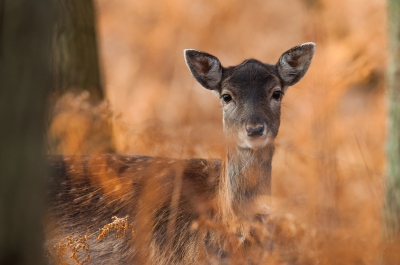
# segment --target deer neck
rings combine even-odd
[[[257,199],[265,195],[270,195],[271,191],[271,166],[274,149],[273,142],[266,147],[257,150],[241,148],[237,146],[228,147],[226,156],[220,181],[219,193],[221,202],[222,216],[228,220],[235,217],[243,217],[252,215],[251,212],[258,211],[254,209]]]

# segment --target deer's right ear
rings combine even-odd
[[[192,74],[201,85],[208,89],[213,90],[218,89],[222,78],[222,67],[218,59],[214,56],[207,53],[202,52],[191,49],[185,49],[184,54],[185,60],[188,67]]]

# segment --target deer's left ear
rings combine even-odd
[[[184,54],[186,63],[188,67],[192,74],[201,85],[206,88],[212,90],[217,90],[221,81],[222,77],[222,67],[219,60],[214,56],[207,53],[189,49],[184,50]]]
[[[280,76],[284,82],[285,86],[290,86],[296,83],[304,76],[308,69],[314,55],[316,48],[316,43],[308,42],[295,47],[283,53],[276,65]]]

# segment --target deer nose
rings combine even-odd
[[[264,125],[262,124],[257,124],[253,125],[246,125],[246,131],[248,136],[254,138],[259,137],[263,135],[264,135]]]

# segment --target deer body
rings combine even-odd
[[[248,240],[251,235],[245,224],[249,222],[263,222],[264,216],[268,214],[267,206],[259,200],[271,193],[271,166],[274,149],[274,139],[279,131],[281,99],[288,87],[299,81],[308,69],[315,50],[315,43],[306,43],[291,49],[283,54],[276,65],[265,64],[253,59],[245,61],[238,66],[223,68],[216,56],[193,50],[185,50],[185,59],[190,70],[198,82],[219,96],[223,110],[223,120],[227,143],[226,157],[222,161],[198,159],[178,160],[150,157],[111,155],[76,157],[54,157],[50,160],[56,177],[51,180],[52,206],[50,214],[59,232],[55,237],[71,233],[84,234],[86,230],[95,231],[108,223],[111,217],[129,215],[134,229],[133,235],[129,234],[124,240],[100,241],[88,240],[91,247],[91,263],[96,264],[197,264],[201,263],[232,264],[254,263],[254,247],[267,252],[269,242],[260,239]],[[234,235],[234,241],[228,234]]]

